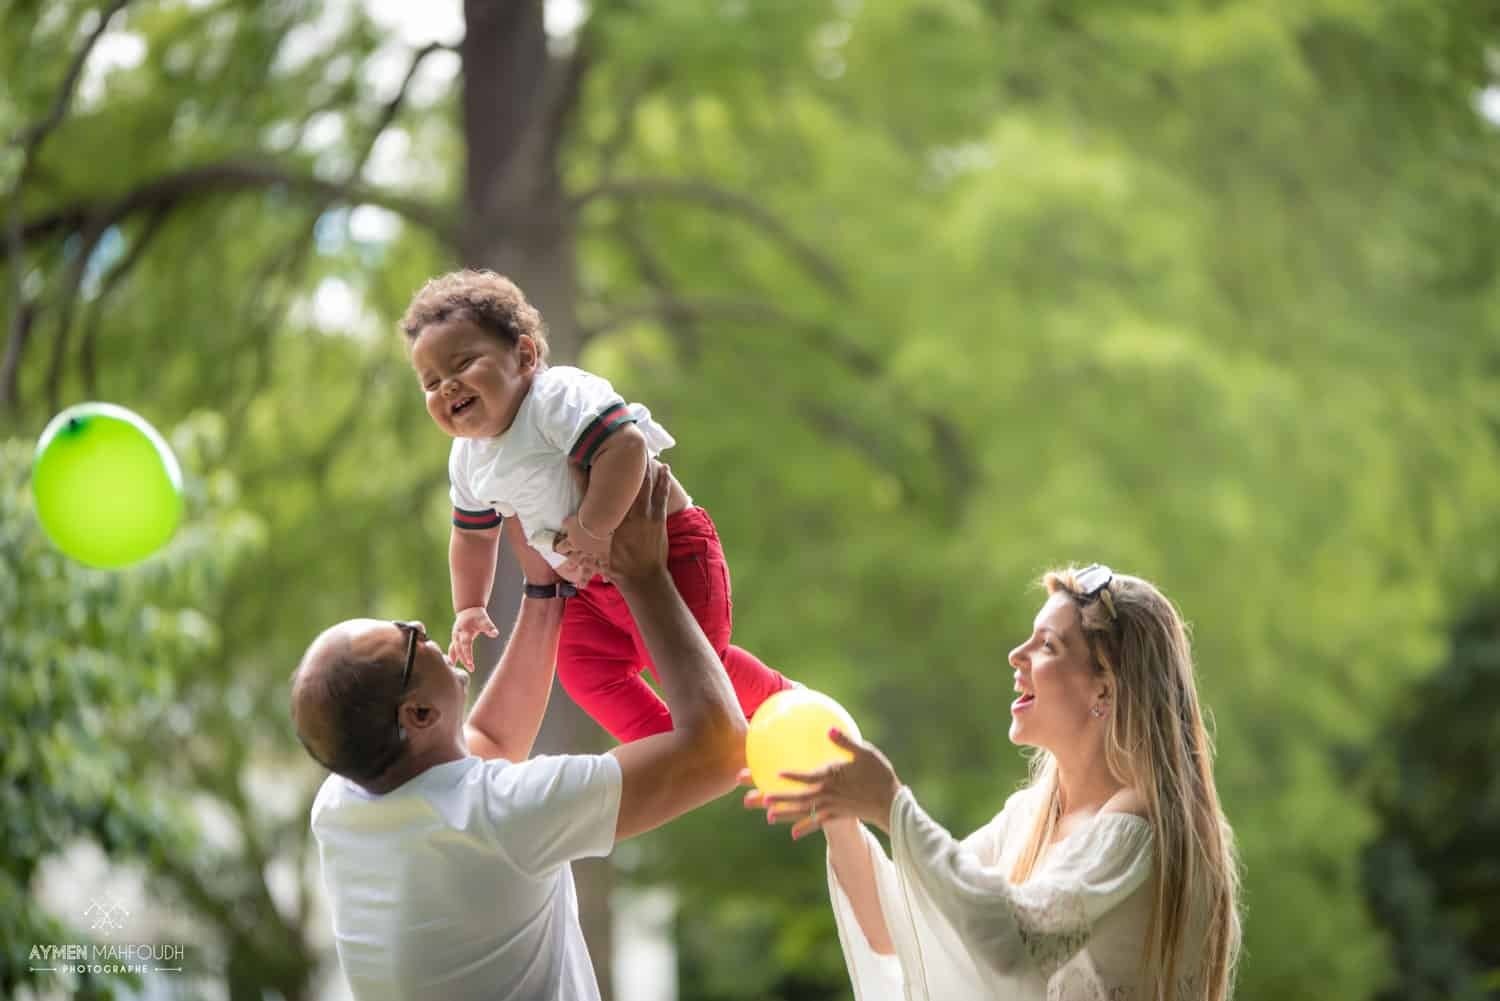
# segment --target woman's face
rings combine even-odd
[[[1065,593],[1052,594],[1034,620],[1033,632],[1025,642],[1011,651],[1008,660],[1015,670],[1016,690],[1022,694],[1011,706],[1012,721],[1008,737],[1017,745],[1036,746],[1055,753],[1075,743],[1091,723],[1101,722],[1090,713],[1096,704],[1108,711],[1103,677],[1094,671],[1089,648],[1082,632],[1078,607]]]

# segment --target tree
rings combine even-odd
[[[467,3],[465,38],[457,45],[431,43],[414,51],[398,89],[370,110],[352,65],[382,55],[372,23],[357,9],[287,69],[281,40],[296,28],[301,11],[248,4],[158,5],[125,12],[130,31],[144,41],[144,59],[130,75],[115,74],[109,103],[68,115],[87,58],[125,2],[98,11],[80,4],[50,18],[38,4],[16,4],[9,11],[12,66],[35,65],[46,45],[78,36],[65,72],[32,76],[61,84],[28,87],[12,117],[45,105],[46,115],[18,134],[7,249],[12,272],[6,364],[0,371],[0,400],[16,423],[78,389],[136,396],[149,384],[177,403],[227,405],[235,446],[240,447],[282,347],[272,332],[297,288],[320,270],[307,259],[320,221],[339,205],[377,205],[395,212],[431,240],[416,259],[387,259],[372,269],[384,288],[365,290],[384,315],[400,313],[395,298],[415,283],[409,276],[456,264],[497,267],[516,278],[546,315],[556,357],[567,361],[579,348],[575,229],[583,207],[659,198],[739,216],[831,283],[833,268],[757,202],[699,178],[606,178],[615,156],[602,141],[596,183],[566,184],[561,157],[609,18],[602,8],[572,40],[546,37],[542,3],[505,4]],[[428,58],[456,51],[462,66],[461,132],[465,170],[455,192],[392,193],[364,182],[363,167],[385,131],[402,121],[421,139],[436,134],[407,113],[407,90]],[[197,363],[145,372],[115,363],[159,346],[170,359],[177,344],[157,331],[129,341],[129,320],[104,324],[105,302],[122,294],[160,289],[160,298],[131,317],[170,317],[173,328],[220,325],[223,305],[182,298],[181,258],[211,219],[226,227],[237,245],[201,262],[204,287],[244,289],[241,315],[207,353],[230,361],[208,376]],[[580,866],[586,919],[600,967],[608,963],[607,866]],[[324,157],[267,149],[262,134],[281,130],[295,139],[336,118],[358,137]],[[99,186],[89,166],[58,150],[68,141],[137,150],[132,171]],[[302,450],[298,470],[317,469],[342,450],[344,435],[368,413],[361,385],[328,436]],[[416,480],[371,513],[403,519],[436,492],[437,452],[431,449]],[[542,739],[551,749],[588,747],[578,714],[560,697]],[[612,74],[645,96],[656,68],[624,44]],[[149,133],[191,121],[190,149],[149,152]],[[241,725],[227,736],[229,772],[246,768],[257,734]],[[503,567],[497,577],[495,619],[506,622],[517,598],[513,571]],[[391,354],[318,347],[344,364],[389,367]],[[710,24],[684,5],[667,13],[687,29]],[[635,12],[623,7],[613,14],[626,38],[640,29]],[[255,880],[252,866],[242,868],[221,906]],[[269,718],[275,683],[268,680],[254,695]],[[229,965],[252,971],[260,965],[253,947]],[[303,508],[309,533],[328,541],[320,519]],[[291,413],[272,403],[281,424],[271,434],[296,426]],[[38,330],[49,331],[45,362],[35,358]],[[351,255],[326,255],[325,270],[348,266]],[[236,817],[250,829],[261,823],[244,803]],[[794,33],[814,22],[808,10],[785,28]],[[263,484],[252,464],[247,481],[252,493]],[[150,281],[158,267],[172,278],[161,286]],[[286,833],[279,828],[262,839],[280,845]],[[295,343],[281,357],[307,354]],[[264,636],[264,618],[247,631]],[[228,605],[255,600],[238,592]],[[596,306],[604,326],[614,319]]]

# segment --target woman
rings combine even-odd
[[[1151,583],[1097,566],[1046,573],[1047,598],[1029,638],[1009,654],[1020,696],[1011,707],[1011,742],[1036,748],[1030,784],[1010,797],[998,817],[961,842],[925,814],[878,748],[834,731],[833,740],[854,754],[853,760],[791,777],[806,784],[806,792],[768,796],[752,790],[745,805],[766,808],[771,822],[793,822],[794,839],[821,828],[827,837],[830,893],[857,1001],[974,999],[1094,1001],[1222,1001],[1229,997],[1240,939],[1237,868],[1230,829],[1221,811],[1213,779],[1211,746],[1197,701],[1187,629],[1175,608]],[[891,860],[860,821],[876,825],[891,835]]]

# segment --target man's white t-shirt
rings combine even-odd
[[[588,468],[598,447],[625,424],[635,424],[645,437],[650,456],[656,457],[676,442],[642,404],[625,402],[606,379],[580,369],[561,365],[538,372],[509,429],[494,438],[455,438],[449,454],[450,494],[459,527],[487,528],[499,523],[501,517],[518,517],[527,540],[556,568],[566,559],[551,548],[552,536],[561,530],[564,520],[578,510],[583,495],[569,467]]]
[[[598,1001],[600,995],[579,921],[571,859],[606,856],[613,848],[621,789],[619,762],[609,755],[540,756],[519,764],[471,756],[431,768],[388,794],[373,795],[338,775],[327,778],[312,808],[312,823],[331,904],[338,959],[358,1001],[441,998],[462,1001]]]

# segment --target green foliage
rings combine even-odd
[[[78,838],[94,841],[110,858],[161,867],[199,852],[196,824],[177,782],[175,760],[192,755],[190,744],[201,739],[188,708],[204,686],[194,667],[218,652],[219,633],[205,609],[223,592],[229,572],[258,541],[257,525],[235,509],[232,479],[205,472],[216,456],[219,424],[207,415],[183,423],[171,437],[186,468],[187,519],[167,549],[134,568],[110,572],[85,569],[51,548],[33,515],[28,480],[33,444],[22,441],[0,442],[0,615],[7,627],[0,634],[0,716],[4,721],[0,752],[0,820],[6,850],[0,874],[0,936],[8,945],[0,960],[0,991],[11,997],[23,983],[47,990],[58,985],[58,976],[28,972],[27,952],[32,944],[83,941],[87,936],[45,914],[29,895],[40,863]],[[108,993],[107,977],[86,973],[62,977],[84,996]]]
[[[1468,1001],[1494,997],[1500,984],[1500,914],[1490,903],[1500,897],[1500,869],[1493,846],[1500,841],[1500,783],[1492,769],[1475,765],[1500,759],[1500,619],[1493,598],[1479,603],[1454,630],[1452,655],[1438,672],[1413,689],[1389,718],[1374,799],[1382,831],[1364,854],[1365,887],[1374,913],[1391,938],[1397,975],[1381,997],[1409,1001]]]
[[[1486,71],[1442,42],[1466,30],[1466,8],[1423,4],[1381,14],[1330,3],[1289,16],[1264,5],[1090,7],[1077,14],[1013,5],[977,21],[967,5],[871,5],[849,20],[842,79],[781,78],[777,122],[742,156],[738,124],[757,113],[740,95],[682,80],[651,107],[657,143],[632,149],[634,172],[730,176],[820,234],[819,248],[847,266],[854,291],[845,301],[809,293],[744,234],[659,207],[636,214],[679,289],[735,285],[792,322],[688,324],[638,328],[594,346],[586,361],[627,371],[642,397],[690,424],[674,466],[720,522],[737,581],[740,641],[795,676],[839,695],[934,811],[963,833],[989,817],[1021,773],[1006,739],[1007,652],[1041,599],[1025,585],[1050,564],[1100,559],[1158,581],[1195,623],[1202,692],[1218,723],[1221,786],[1247,868],[1248,937],[1242,996],[1368,998],[1391,971],[1360,892],[1359,852],[1380,823],[1353,778],[1385,715],[1440,658],[1451,585],[1487,571],[1464,560],[1494,552],[1484,513],[1500,489],[1492,424],[1495,294],[1489,244],[1453,233],[1492,229],[1497,205],[1458,194],[1496,188],[1496,132],[1472,111]],[[724,809],[669,828],[646,876],[689,885],[687,946],[732,957],[751,917],[773,970],[819,970],[836,997],[840,962],[798,950],[799,916],[823,906],[819,855],[751,825],[736,828]],[[877,96],[952,94],[910,66],[902,42],[968,75],[962,102],[925,104],[974,111],[945,135],[922,134],[942,121]],[[795,996],[771,974],[704,975],[701,997]],[[955,427],[970,477],[950,476],[928,412]],[[828,334],[874,361],[873,371],[826,347]],[[701,907],[723,910],[722,936],[702,926]],[[880,68],[880,85],[859,78],[864,63]]]

